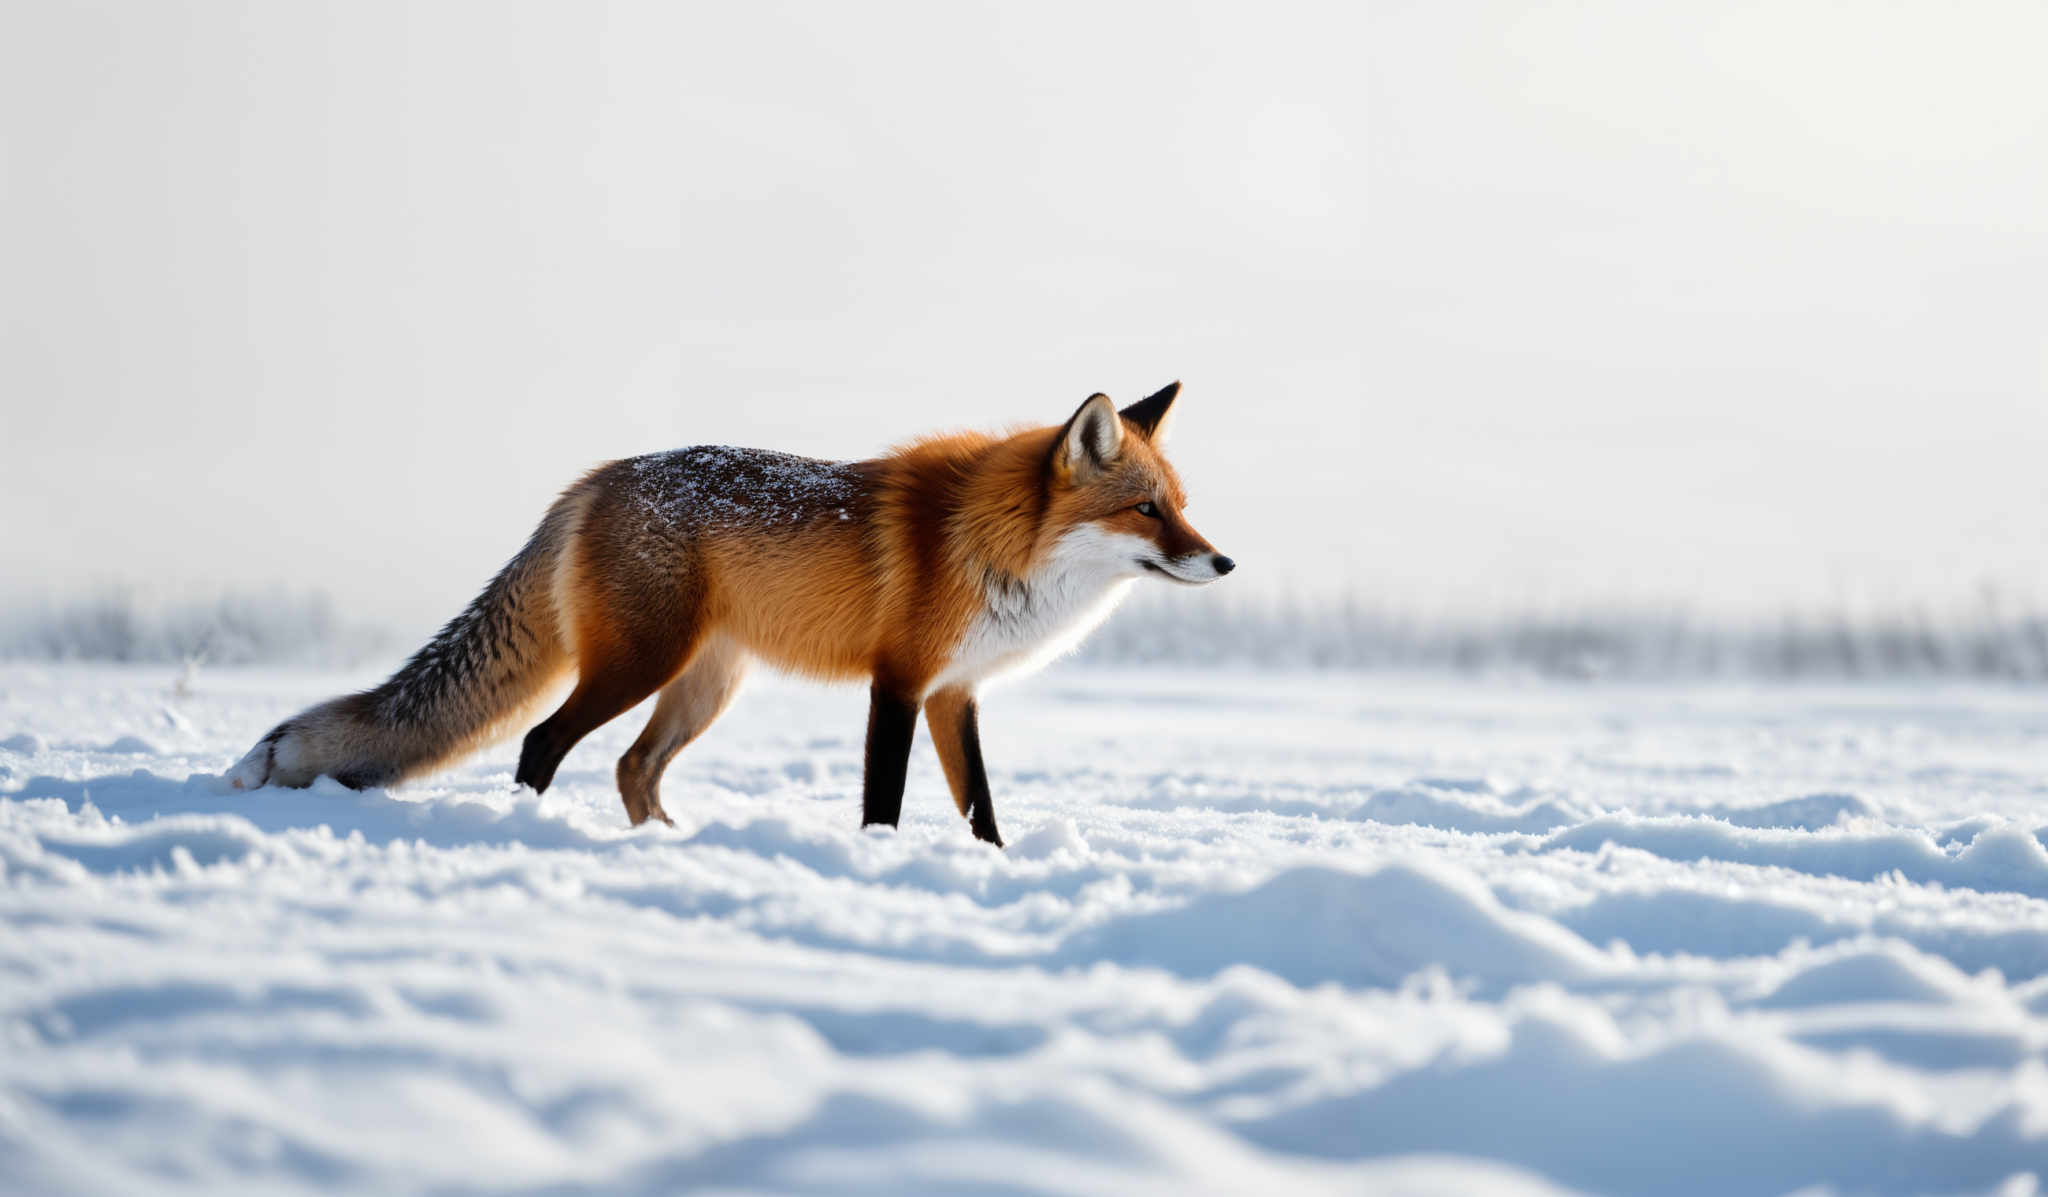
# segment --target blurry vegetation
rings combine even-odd
[[[1373,669],[1532,674],[1555,677],[1679,677],[1871,679],[1923,678],[2048,679],[2048,612],[2011,608],[1988,592],[1976,603],[1943,609],[1913,605],[1866,612],[1792,613],[1761,619],[1701,615],[1678,608],[1588,606],[1575,610],[1443,616],[1349,601],[1244,598],[1213,593],[1146,595],[1130,602],[1082,647],[1080,656],[1091,661],[1258,665],[1321,669]]]
[[[1266,598],[1214,591],[1148,593],[1140,589],[1079,651],[1081,661],[1350,670],[1399,670],[1585,678],[2048,679],[2048,613],[1985,594],[1977,602],[1945,608],[1906,606],[1862,612],[1786,614],[1763,620],[1701,615],[1674,607],[1605,607],[1451,616],[1349,600]],[[325,595],[272,591],[230,592],[206,598],[154,596],[142,587],[111,586],[85,597],[25,604],[0,612],[0,659],[227,665],[256,663],[350,666],[395,658],[424,640],[428,626],[397,631],[349,621]]]
[[[115,585],[81,597],[27,602],[0,612],[0,659],[137,663],[234,664],[267,663],[350,666],[402,650],[387,630],[350,623],[339,616],[327,595],[270,591],[229,592],[205,598],[158,596],[141,586]]]

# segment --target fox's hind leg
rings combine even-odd
[[[591,500],[552,584],[556,608],[564,613],[578,673],[577,685],[560,708],[526,735],[515,780],[543,793],[563,758],[588,733],[643,701],[674,679],[688,666],[705,640],[702,577],[687,542],[675,540],[672,529],[648,521],[630,494],[605,492]]]
[[[673,824],[662,807],[659,792],[660,778],[676,753],[700,735],[728,706],[746,672],[748,658],[744,650],[725,636],[715,636],[700,648],[688,667],[662,690],[650,722],[617,764],[617,782],[630,822],[636,826],[651,818]]]
[[[530,731],[524,741],[515,780],[542,793],[548,788],[561,762],[573,746],[593,730],[635,706],[664,686],[676,672],[677,658],[667,655],[652,661],[600,660],[583,673],[575,689],[555,713]]]
[[[628,710],[671,682],[689,663],[703,636],[694,612],[663,611],[652,605],[631,624],[621,621],[578,628],[578,683],[559,709],[525,736],[515,781],[544,793],[569,750],[591,731]]]

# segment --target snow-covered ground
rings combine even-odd
[[[368,676],[279,673],[0,666],[0,1186],[19,1192],[793,1191],[1607,1193],[2032,1192],[2048,1147],[2048,693],[2015,688],[1573,686],[1355,676],[1107,672],[1068,665],[987,697],[982,722],[1007,853],[972,841],[921,743],[900,832],[857,829],[864,693],[761,678],[666,778],[675,828],[626,828],[611,763],[639,728],[631,715],[580,746],[542,799],[514,791],[511,744],[404,790],[222,793],[215,776],[279,717]]]

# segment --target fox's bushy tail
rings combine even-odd
[[[389,785],[420,774],[510,732],[571,664],[566,627],[555,597],[557,576],[568,551],[581,505],[566,496],[554,506],[522,550],[486,586],[480,594],[386,681],[371,689],[329,700],[285,720],[260,740],[225,776],[238,789],[268,784],[302,788],[324,774],[354,789]]]

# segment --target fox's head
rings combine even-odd
[[[1112,576],[1151,573],[1183,584],[1200,585],[1215,581],[1235,568],[1232,559],[1219,553],[1185,518],[1186,495],[1162,448],[1180,386],[1177,382],[1119,411],[1105,394],[1093,394],[1058,431],[1047,466],[1052,500],[1049,516],[1064,531],[1059,538],[1061,555],[1086,556],[1088,564]]]

